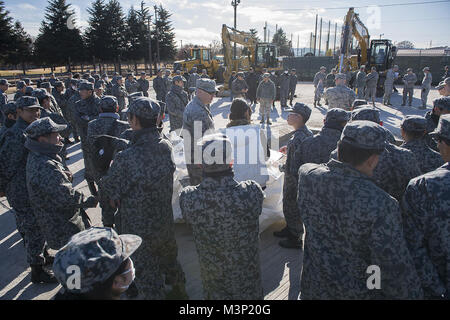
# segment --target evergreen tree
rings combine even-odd
[[[106,7],[106,20],[105,22],[106,30],[104,35],[106,39],[105,57],[107,61],[113,61],[117,59],[121,60],[120,59],[126,48],[125,32],[126,28],[126,23],[124,13],[119,1],[115,0],[110,0]]]
[[[105,54],[107,49],[107,45],[108,39],[106,38],[107,30],[107,26],[106,22],[107,18],[106,7],[104,0],[97,0],[92,3],[92,7],[87,9],[87,11],[90,15],[88,22],[89,26],[86,30],[84,35],[86,46],[88,50],[90,56],[94,56],[101,60],[105,60]]]
[[[260,39],[258,35],[258,31],[256,29],[252,28],[250,30],[249,28],[249,32],[259,43],[260,41]]]
[[[280,56],[286,56],[291,55],[291,53],[288,38],[287,40],[286,34],[282,28],[279,28],[275,34],[274,35],[272,41],[272,43],[277,45],[279,48]]]
[[[26,63],[31,61],[32,53],[32,40],[29,34],[26,33],[19,21],[16,21],[14,25],[13,31],[14,47],[14,52],[7,57],[6,62],[14,65],[18,65],[20,64],[25,75],[26,69]]]
[[[145,56],[145,39],[143,44],[141,41],[141,35],[144,31],[145,34],[145,25],[142,24],[136,10],[132,6],[129,11],[127,19],[126,42],[126,48],[127,46],[126,54],[126,58],[136,62],[144,58]]]
[[[14,50],[14,44],[12,19],[9,15],[9,12],[5,10],[4,1],[0,1],[0,61],[3,63]]]
[[[160,51],[160,60],[165,61],[174,60],[177,52],[175,41],[175,34],[173,31],[172,23],[170,19],[171,15],[167,10],[160,5],[157,9],[158,19],[156,25],[158,29],[158,36]],[[153,48],[153,42],[152,45]]]
[[[36,40],[35,45],[36,55],[39,62],[52,66],[64,64],[71,61],[84,61],[84,44],[79,30],[75,25],[75,16],[70,4],[66,3],[66,0],[49,0],[46,10],[45,18],[42,22],[39,35]]]

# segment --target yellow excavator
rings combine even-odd
[[[368,29],[361,21],[358,14],[354,12],[354,8],[350,8],[344,19],[344,24],[342,28],[340,55],[339,62],[337,68],[338,72],[350,71],[354,74],[358,71],[361,65],[365,65],[367,70],[375,66],[380,76],[378,81],[377,96],[383,95],[384,91],[385,72],[393,65],[397,52],[396,47],[392,45],[391,40],[385,39],[378,39],[370,41],[370,37]],[[353,41],[354,37],[358,43],[357,48],[353,49]]]
[[[209,48],[195,46],[192,48],[190,48],[190,53],[185,52],[186,57],[185,60],[176,61],[174,64],[174,71],[187,69],[189,72],[193,67],[197,67],[199,73],[201,73],[203,69],[206,69],[209,77],[213,78],[217,78],[217,74],[220,69],[221,62],[218,60],[213,58],[211,54],[211,49]]]
[[[276,45],[269,43],[259,42],[252,34],[234,29],[224,24],[222,27],[222,39],[224,54],[224,62],[225,66],[224,77],[224,85],[220,89],[219,96],[227,96],[229,92],[228,84],[232,71],[248,71],[251,66],[256,72],[261,72],[265,68],[269,71],[267,72],[282,70],[281,64],[278,58],[278,48]],[[233,60],[233,51],[232,42],[236,43],[244,47],[243,53],[245,53],[245,55]]]

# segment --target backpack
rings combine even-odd
[[[95,136],[93,142],[92,147],[93,145],[92,159],[93,165],[96,170],[99,171],[102,176],[106,174],[109,168],[114,156],[115,151],[114,142],[115,137],[112,136],[117,126],[117,122],[115,120],[112,125],[108,131],[106,135]]]

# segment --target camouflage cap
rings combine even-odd
[[[97,82],[100,78],[100,75],[96,74],[94,74],[93,77]]]
[[[26,87],[26,85],[25,81],[19,81],[16,83],[16,87],[19,91],[20,90]]]
[[[24,81],[28,86],[31,82],[31,79],[29,78],[23,78],[22,81]]]
[[[64,85],[62,81],[56,81],[54,84],[54,86],[55,88],[60,87],[62,87]]]
[[[404,117],[401,124],[401,128],[405,130],[406,131],[418,132],[422,132],[426,131],[427,124],[427,120],[424,117],[415,115],[409,115]]]
[[[104,87],[102,86],[106,83],[102,80],[97,80],[94,85],[94,89],[99,89]]]
[[[326,67],[325,66],[321,66],[320,69],[321,70],[326,70]]]
[[[146,75],[146,73],[147,72],[143,71],[139,74],[142,75]]]
[[[87,78],[87,81],[90,83],[95,84],[95,80],[96,81],[94,77],[91,77]]]
[[[346,122],[350,119],[351,113],[339,108],[333,108],[329,110],[328,110],[326,115],[325,118],[325,122],[332,122],[330,121],[337,122]]]
[[[242,72],[238,72],[237,75],[239,77],[244,77],[244,73]]]
[[[17,108],[25,109],[32,108],[36,108],[43,109],[40,105],[38,99],[35,97],[27,96],[23,96],[16,101],[16,104]]]
[[[208,135],[204,136],[198,143],[202,148],[202,159],[203,171],[211,173],[225,171],[230,169],[230,164],[232,163],[233,153],[233,149],[232,144],[228,137],[222,134],[218,133]]]
[[[0,79],[0,85],[10,85],[10,84],[7,79]]]
[[[352,108],[355,109],[360,108],[360,106],[367,105],[367,101],[364,99],[355,99],[352,105]]]
[[[138,92],[136,92],[129,95],[128,94],[128,99],[134,100],[140,97],[144,97],[144,95],[142,91]]]
[[[296,69],[294,67],[292,70],[291,68],[291,72],[296,72]]]
[[[161,110],[160,106],[157,101],[147,97],[139,97],[132,100],[128,108],[123,110],[123,112],[130,113],[142,118],[151,120],[156,119],[159,115]]]
[[[119,75],[118,76],[114,76],[115,80],[116,81],[123,80],[123,77]]]
[[[336,80],[340,79],[342,80],[346,80],[346,74],[342,73],[337,73],[335,76],[335,78]]]
[[[406,72],[407,70],[407,72],[412,71],[414,70],[411,68],[407,68]]]
[[[190,70],[194,71],[197,71],[197,67],[194,67]]]
[[[425,67],[424,66],[423,71],[428,71],[431,69],[429,67]]]
[[[437,127],[434,131],[430,133],[430,135],[435,136],[439,136],[444,138],[448,140],[450,140],[450,114],[440,115],[439,123]]]
[[[53,269],[55,276],[62,286],[68,291],[75,293],[86,293],[93,290],[95,284],[102,283],[113,275],[124,261],[130,257],[142,243],[142,239],[138,236],[129,234],[118,235],[112,228],[103,228],[93,227],[73,235],[67,244],[56,253],[53,265]],[[80,273],[80,288],[67,287],[68,279],[74,273],[69,268],[73,266],[79,267]]]
[[[52,133],[64,131],[67,127],[67,125],[59,125],[54,122],[48,117],[44,117],[44,118],[37,119],[37,120],[33,122],[25,129],[25,133],[26,133],[28,137],[34,139],[39,137],[45,135]]]
[[[199,89],[200,89],[209,93],[215,93],[217,92],[216,87],[216,83],[214,80],[202,78],[200,79],[198,79],[196,83],[196,88]]]
[[[364,120],[373,122],[379,124],[380,122],[380,113],[377,109],[369,107],[362,107],[352,112],[351,119],[353,121]]]
[[[446,96],[448,97],[442,97],[434,100],[433,102],[433,106],[445,110],[450,111],[450,96]]]
[[[6,117],[9,114],[16,114],[17,108],[17,106],[15,102],[10,102],[6,104],[0,106],[0,109]]]
[[[108,74],[104,73],[105,74],[102,74],[101,78],[108,78]]]
[[[267,72],[263,74],[263,77],[266,78],[270,78],[270,73],[267,73]]]
[[[355,147],[372,150],[381,150],[385,148],[386,144],[386,131],[379,125],[373,122],[364,120],[362,121],[353,121],[348,123],[344,128],[341,136],[340,141],[347,143]]]
[[[312,110],[308,105],[301,103],[296,103],[292,108],[286,109],[286,112],[290,112],[302,115],[303,119],[305,123],[309,120]]]
[[[175,76],[172,80],[174,81],[172,82],[181,81],[186,82],[186,80],[183,76],[179,75]]]
[[[101,98],[99,105],[100,109],[105,112],[117,112],[118,110],[118,102],[116,97],[114,96],[106,95]]]
[[[36,89],[32,92],[32,96],[38,98],[36,99],[41,100],[50,97],[50,94],[44,89],[38,89],[40,88]]]
[[[71,79],[70,81],[70,85],[77,86],[79,81],[80,80],[75,79]]]
[[[446,85],[444,81],[442,81],[434,88],[438,90],[439,90],[443,89]]]
[[[34,88],[30,86],[27,86],[25,90],[25,95],[30,96],[32,96],[32,94],[34,90]]]
[[[42,83],[41,84],[41,88],[48,89],[49,89],[53,88],[50,82],[44,82]]]
[[[94,84],[90,82],[81,82],[79,86],[79,90],[94,90]]]

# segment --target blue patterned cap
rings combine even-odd
[[[10,84],[7,79],[0,79],[0,85],[10,85]]]
[[[449,140],[450,140],[450,114],[444,114],[446,115],[441,115],[440,118],[438,126],[434,131],[430,133],[433,136],[440,136]]]
[[[199,89],[200,89],[209,93],[215,93],[217,92],[216,87],[216,83],[214,80],[203,78],[196,80],[196,88]]]
[[[9,114],[16,114],[17,108],[16,103],[14,102],[10,102],[6,104],[0,106],[0,109],[6,117]]]
[[[124,261],[134,253],[142,243],[142,239],[138,236],[129,234],[119,235],[112,228],[99,228],[93,227],[80,232],[72,236],[69,242],[56,253],[53,265],[53,269],[55,276],[62,286],[68,291],[74,293],[84,293],[92,291],[95,285],[102,283],[112,276]],[[78,270],[80,277],[79,287],[78,288],[70,281],[74,275],[74,270]]]
[[[36,120],[29,125],[25,130],[25,132],[29,138],[35,139],[35,138],[52,133],[54,133],[64,131],[67,127],[67,125],[59,125],[54,122],[48,117],[44,117]]]
[[[26,87],[26,85],[25,81],[19,81],[16,83],[16,87],[19,91],[20,90]]]
[[[215,133],[208,135],[204,136],[198,143],[202,148],[202,164],[204,172],[220,172],[225,171],[230,169],[230,163],[232,163],[233,155],[233,149],[232,144],[230,140],[227,136],[220,133]]]
[[[48,89],[49,89],[53,88],[50,82],[44,82],[42,83],[41,84],[41,88]]]
[[[449,111],[450,111],[450,96],[446,96],[448,97],[442,97],[434,100],[433,102],[433,106],[436,107]]]
[[[132,100],[128,108],[123,110],[123,112],[130,113],[142,118],[151,120],[154,119],[156,120],[159,115],[161,111],[160,106],[157,101],[147,97],[139,97]]]
[[[23,96],[16,101],[16,104],[17,108],[25,109],[30,108],[36,108],[43,109],[40,105],[38,99],[35,97],[27,96]]]
[[[359,148],[373,150],[383,150],[386,145],[386,132],[380,125],[370,121],[361,120],[363,121],[353,121],[349,123],[344,127],[340,140],[353,146]]]
[[[349,120],[351,114],[345,110],[344,110],[340,108],[333,108],[329,110],[328,110],[326,115],[325,118],[325,122],[331,122],[329,121],[338,122],[345,122]]]
[[[118,102],[116,97],[114,96],[106,95],[101,98],[99,106],[102,111],[105,112],[117,112],[118,110]]]
[[[408,115],[402,120],[401,127],[403,129],[406,131],[417,132],[425,132],[426,130],[427,125],[427,121],[424,117],[415,115]]]
[[[79,90],[94,90],[94,84],[90,82],[88,82],[84,81],[86,82],[81,82],[79,86]]]
[[[33,97],[35,97],[40,100],[43,99],[50,97],[50,94],[44,89],[38,89],[40,88],[36,89],[32,92]]]
[[[371,121],[378,124],[380,123],[380,113],[377,109],[369,107],[363,107],[353,111],[351,117],[352,121],[362,120]]]
[[[364,99],[355,99],[352,105],[352,108],[355,110],[359,108],[361,108],[361,106],[365,106],[367,105],[367,101]]]
[[[312,110],[308,105],[301,103],[297,103],[291,108],[285,110],[288,112],[296,113],[302,115],[303,118],[305,123],[309,120]]]

